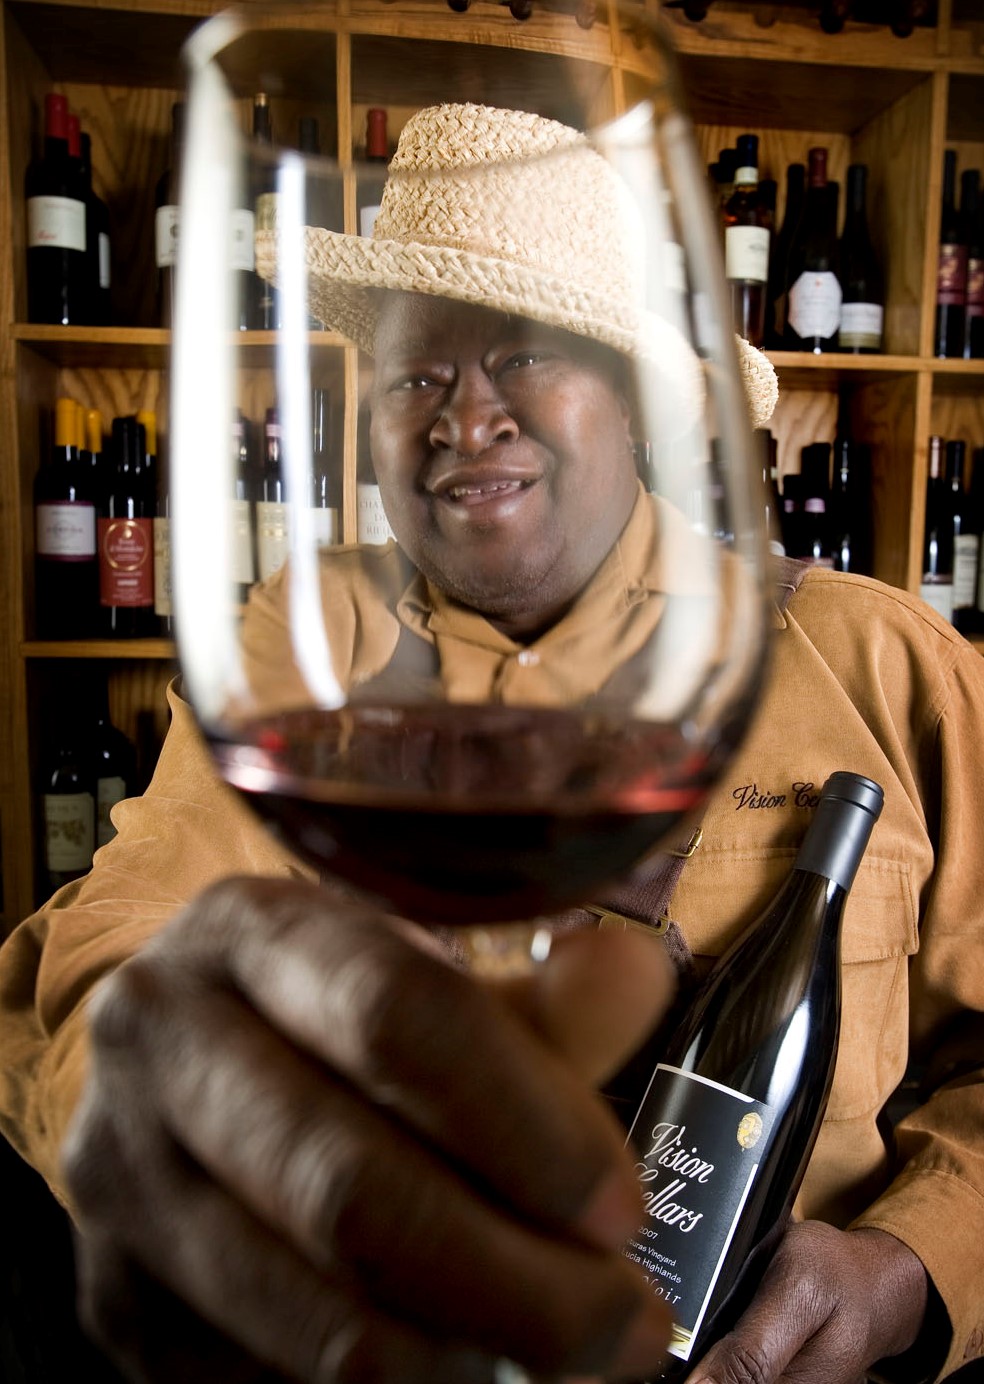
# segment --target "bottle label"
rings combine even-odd
[[[841,314],[842,291],[835,274],[829,271],[818,272],[808,271],[800,275],[790,289],[788,298],[787,319],[794,332],[801,338],[831,338],[837,332]]]
[[[337,509],[329,507],[317,507],[312,510],[315,541],[318,547],[332,546],[338,543],[338,514]]]
[[[160,516],[153,519],[154,610],[157,615],[163,618],[169,618],[172,614],[172,582],[170,528],[169,518]]]
[[[152,521],[148,518],[132,519],[99,518],[98,535],[100,579],[100,604],[105,607],[151,607],[154,600],[154,541]]]
[[[966,245],[950,244],[940,244],[937,280],[937,304],[944,306],[964,306],[967,289],[967,268],[968,254]]]
[[[380,209],[379,204],[375,204],[361,207],[359,213],[359,232],[360,236],[368,238],[372,236],[376,218]]]
[[[272,230],[276,229],[277,221],[278,195],[274,192],[267,192],[259,195],[256,200],[255,209],[255,226],[257,231]]]
[[[671,1306],[675,1320],[669,1351],[683,1360],[689,1359],[745,1204],[754,1183],[771,1134],[773,1113],[768,1105],[712,1081],[664,1064],[658,1064],[628,1136],[640,1158],[636,1165],[643,1195],[644,1217],[640,1230],[628,1242],[623,1253],[641,1267],[653,1291]]]
[[[99,274],[99,286],[101,290],[108,291],[111,285],[111,257],[109,236],[104,232],[100,232],[98,238]]]
[[[45,853],[47,869],[53,873],[82,873],[91,868],[95,836],[95,810],[92,793],[80,792],[68,794],[49,793],[44,795]]]
[[[56,196],[41,195],[30,198],[27,203],[28,248],[58,248],[84,252],[86,247],[85,204],[77,199]]]
[[[289,521],[288,506],[282,503],[259,500],[256,505],[258,574],[262,582],[283,566],[289,551]]]
[[[255,268],[254,239],[255,224],[253,210],[241,208],[233,211],[230,220],[230,258],[229,265],[232,270],[253,272]]]
[[[165,205],[158,208],[155,214],[155,261],[158,269],[173,268],[176,262],[180,219],[180,215],[178,206]]]
[[[726,276],[728,280],[735,280],[765,283],[768,277],[769,245],[770,235],[768,229],[764,227],[735,225],[726,227],[725,242]]]
[[[250,505],[248,500],[232,500],[231,505],[232,533],[232,580],[236,585],[249,586],[255,581],[255,570],[253,554]]]
[[[360,482],[357,486],[357,542],[365,544],[383,544],[395,538],[382,504],[378,485]]]
[[[117,833],[110,817],[111,808],[127,796],[126,784],[121,776],[111,776],[97,779],[96,820],[96,846],[100,847],[108,843]]]
[[[51,501],[36,506],[36,551],[39,557],[65,562],[90,562],[96,555],[96,514],[94,504],[68,501]]]
[[[979,550],[979,537],[975,534],[955,535],[954,542],[953,596],[953,610],[973,608],[975,604],[977,585],[977,574]]]
[[[920,587],[920,598],[946,620],[952,622],[954,607],[954,590],[952,581],[943,582],[939,581],[924,580]]]
[[[971,309],[975,309],[975,316],[984,313],[984,259],[976,258],[968,258],[966,289],[966,305],[969,314]]]
[[[884,311],[882,306],[872,303],[852,302],[842,304],[841,313],[839,343],[842,348],[877,350],[882,346]]]

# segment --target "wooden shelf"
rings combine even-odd
[[[27,659],[45,659],[122,660],[126,659],[147,660],[177,660],[176,647],[171,639],[153,638],[137,639],[67,640],[38,640],[24,641],[20,647],[22,656]]]
[[[157,328],[44,326],[32,324],[16,324],[12,331],[13,339],[61,368],[89,368],[163,370],[169,364],[170,332]],[[232,339],[236,347],[255,354],[257,368],[263,368],[268,364],[277,343],[277,333],[272,331],[243,331],[235,334]],[[307,337],[313,350],[332,351],[350,344],[334,332],[310,332]]]

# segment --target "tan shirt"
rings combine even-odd
[[[771,676],[755,725],[706,808],[703,844],[684,870],[671,910],[697,954],[714,957],[777,889],[806,827],[811,799],[831,771],[848,768],[874,778],[886,789],[885,807],[849,900],[844,923],[844,1011],[840,1051],[829,1109],[797,1206],[800,1214],[880,1227],[909,1244],[924,1262],[949,1311],[954,1335],[944,1374],[984,1351],[984,878],[981,863],[984,762],[984,660],[925,604],[868,579],[817,570],[809,573],[778,624]],[[59,1191],[59,1145],[85,1075],[85,1002],[95,982],[136,950],[206,884],[232,873],[306,875],[305,867],[269,837],[213,772],[187,706],[171,688],[172,726],[150,789],[113,812],[119,835],[99,853],[90,876],[63,889],[0,949],[0,1128]],[[640,620],[650,629],[674,564],[652,579],[654,528],[638,507],[619,544],[568,618],[526,650],[415,581],[396,549],[338,552],[333,568],[347,581],[351,660],[338,674],[357,681],[379,671],[395,647],[400,620],[436,643],[445,679],[461,679],[472,694],[534,699],[537,680],[546,688],[575,666],[590,680],[619,661]],[[894,1144],[879,1117],[911,1058],[955,1066],[956,1077],[899,1126]],[[254,601],[254,629],[276,633],[282,594],[273,582]],[[380,590],[391,617],[379,618]],[[279,660],[269,656],[272,689]]]

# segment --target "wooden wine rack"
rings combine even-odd
[[[0,321],[0,508],[3,617],[0,621],[0,835],[3,895],[0,934],[36,905],[39,887],[36,854],[37,693],[53,686],[69,697],[80,659],[106,661],[113,719],[132,737],[149,714],[160,735],[165,730],[164,684],[173,671],[173,648],[167,640],[41,643],[34,640],[32,481],[40,460],[39,421],[59,394],[71,394],[110,417],[162,405],[168,337],[156,327],[152,234],[154,185],[167,160],[171,105],[181,92],[179,47],[197,23],[221,6],[211,0],[3,0],[0,57],[7,96],[0,118]],[[700,25],[667,6],[703,154],[710,162],[745,129],[759,133],[762,171],[780,181],[780,220],[785,168],[817,143],[829,147],[831,176],[843,183],[851,161],[869,163],[870,225],[887,272],[886,353],[866,358],[775,353],[782,394],[774,422],[781,470],[796,469],[801,446],[833,435],[839,394],[847,399],[854,433],[872,444],[876,576],[910,590],[918,590],[928,438],[932,432],[984,446],[984,362],[940,361],[931,356],[943,149],[957,147],[960,166],[984,167],[984,21],[979,0],[939,0],[936,22],[899,40],[885,27],[848,22],[837,36],[822,33],[815,8],[796,3],[716,0]],[[485,43],[500,102],[511,87],[524,105],[543,65],[559,53],[611,68],[607,99],[618,105],[639,83],[630,56],[614,61],[601,41],[607,5],[599,0],[596,29],[579,27],[571,4],[542,0],[522,24],[497,0],[474,0],[466,14],[427,15],[415,0],[348,0],[345,22],[332,35],[313,28],[308,71],[336,73],[336,100],[330,112],[341,163],[351,163],[371,104],[389,108],[391,140],[416,107],[441,99],[483,99],[482,92],[425,89],[410,47],[433,44],[452,31]],[[37,136],[44,93],[63,91],[92,137],[94,184],[111,209],[115,313],[126,327],[37,327],[26,323],[24,172]],[[345,413],[341,445],[344,481],[343,532],[353,538],[358,355],[329,333],[317,343]],[[263,372],[272,340],[257,332],[244,339]],[[345,223],[355,226],[355,188],[346,187]]]

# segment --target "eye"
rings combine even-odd
[[[540,364],[547,359],[547,352],[534,349],[525,349],[516,352],[505,361],[502,368],[506,370],[529,368]]]

